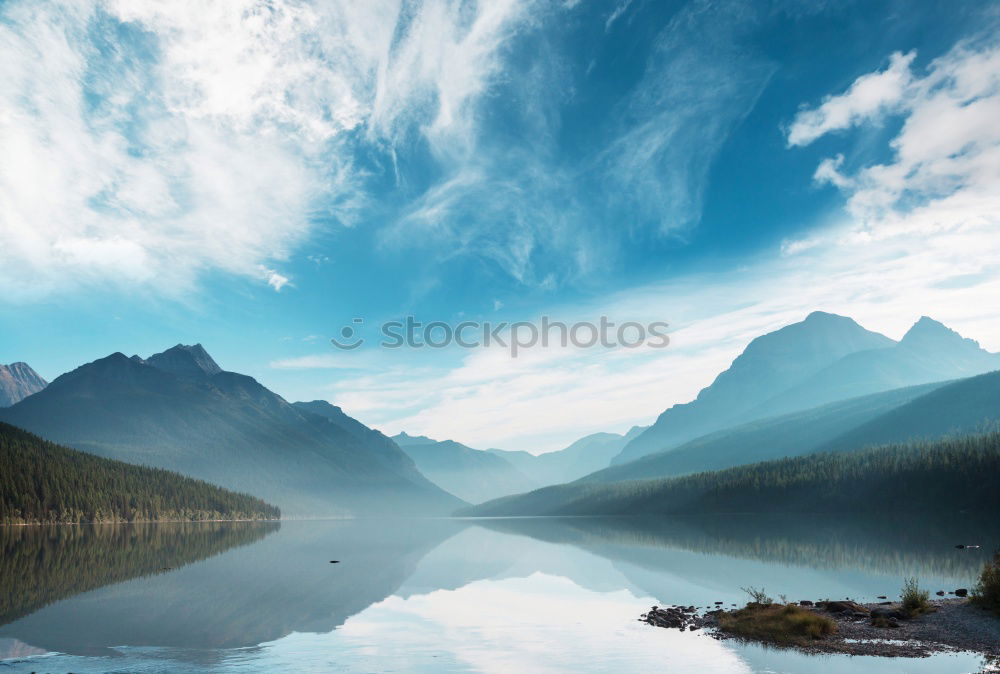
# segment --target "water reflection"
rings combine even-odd
[[[1000,528],[995,521],[984,521],[961,517],[944,517],[936,519],[872,519],[816,516],[746,515],[658,518],[522,518],[481,520],[483,526],[552,541],[582,546],[623,545],[630,547],[680,548],[696,552],[800,566],[830,569],[853,568],[877,573],[902,574],[919,571],[937,576],[964,577],[979,570],[1000,540]],[[980,549],[956,550],[955,544],[973,542],[981,545]]]
[[[278,529],[255,523],[237,523],[232,531],[262,539],[250,547],[229,550],[210,559],[166,573],[104,587],[42,609],[0,629],[0,637],[8,636],[52,652],[91,654],[111,646],[173,647],[205,651],[250,646],[276,639],[295,631],[330,632],[347,618],[392,593],[412,571],[416,562],[460,525],[446,520],[422,522],[420,526],[400,520],[369,521],[286,522]],[[202,524],[170,534],[169,556],[151,548],[135,555],[148,558],[147,569],[179,565],[180,558],[205,557]],[[91,554],[87,549],[65,549],[63,554],[101,578],[111,576],[97,571],[108,558]],[[17,577],[6,594],[26,592],[31,584],[63,583],[51,575]],[[338,564],[329,564],[330,559],[343,560]]]
[[[11,622],[55,601],[96,588],[130,579],[164,572],[220,553],[230,548],[250,544],[277,530],[281,526],[275,522],[236,523],[228,522],[116,525],[42,526],[20,526],[0,527],[0,625]]]
[[[49,669],[75,671],[258,671],[264,669],[374,671],[629,671],[647,666],[684,671],[808,671],[816,661],[800,654],[736,646],[699,635],[653,629],[634,620],[651,603],[743,602],[740,585],[764,585],[771,593],[806,598],[850,596],[860,598],[896,592],[903,576],[916,575],[931,589],[968,586],[998,538],[996,528],[969,521],[887,523],[808,518],[713,517],[666,520],[618,519],[396,520],[179,525],[85,528],[65,527],[0,529],[3,542],[0,647],[29,664],[35,652],[60,652]],[[935,662],[927,671],[971,671],[966,660]],[[849,671],[848,659],[824,658],[823,669]],[[924,664],[897,669],[888,661],[871,671],[915,671]],[[955,550],[956,542],[981,543],[981,550]]]

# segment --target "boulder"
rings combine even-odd
[[[870,614],[873,621],[878,618],[891,619],[904,619],[905,617],[900,610],[893,608],[886,608],[878,607],[871,610]]]
[[[831,613],[860,613],[864,615],[868,615],[869,611],[866,607],[852,601],[846,600],[844,601],[830,601],[822,603],[821,606]]]

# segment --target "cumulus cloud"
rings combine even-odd
[[[865,75],[857,79],[846,93],[829,97],[817,108],[804,110],[799,113],[788,131],[788,142],[790,146],[806,145],[828,132],[845,129],[855,124],[878,117],[900,104],[912,82],[911,65],[917,53],[911,52],[905,54],[897,52],[891,56],[889,65],[885,70]]]
[[[874,238],[917,232],[930,234],[963,229],[995,226],[1000,215],[1000,128],[995,121],[1000,118],[1000,45],[991,37],[963,42],[929,65],[922,77],[910,72],[914,54],[894,56],[889,70],[859,77],[846,93],[828,99],[819,109],[801,111],[789,131],[790,144],[804,144],[828,132],[878,120],[891,114],[902,118],[901,131],[889,142],[890,160],[860,168],[852,174],[844,171],[842,155],[822,161],[816,172],[816,181],[834,184],[848,196],[848,208],[857,228],[864,228]]]

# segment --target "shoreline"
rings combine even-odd
[[[737,610],[716,609],[700,613],[694,606],[654,608],[638,620],[655,626],[684,631],[707,630],[713,638],[760,644],[776,648],[787,648],[810,654],[841,654],[861,656],[898,657],[927,657],[935,653],[970,652],[988,656],[1000,656],[1000,618],[971,604],[967,598],[948,598],[929,601],[933,611],[906,619],[894,620],[892,628],[872,625],[872,612],[899,611],[899,602],[856,604],[852,602],[828,602],[832,605],[850,604],[858,610],[831,611],[825,608],[825,601],[799,607],[834,621],[837,629],[833,634],[798,643],[787,643],[767,638],[748,638],[726,631],[719,626],[717,616]]]
[[[40,522],[6,523],[0,522],[0,527],[21,527],[44,526],[81,526],[104,525],[119,525],[165,523],[189,523],[193,524],[202,523],[237,522],[277,522],[284,521],[280,518],[272,519],[271,518],[251,519],[201,519],[197,520],[185,519],[130,520],[81,522]]]

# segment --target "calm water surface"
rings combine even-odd
[[[980,672],[985,663],[975,654],[942,655],[921,660],[820,657],[714,640],[706,635],[654,628],[636,620],[651,604],[745,603],[741,586],[764,586],[773,597],[874,599],[879,594],[896,595],[904,577],[914,575],[930,590],[970,587],[998,534],[968,521],[871,523],[794,518],[715,517],[654,521],[617,519],[397,520],[0,528],[0,672],[271,672],[621,672],[658,670],[676,672]],[[955,542],[981,542],[982,550],[955,550]]]

